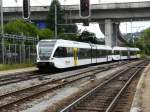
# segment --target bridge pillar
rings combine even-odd
[[[113,40],[112,36],[113,32],[113,25],[111,20],[110,19],[106,19],[105,22],[105,29],[104,33],[105,37],[105,45],[109,46],[113,46]]]
[[[121,23],[114,22],[110,19],[106,19],[104,23],[100,23],[99,26],[100,24],[100,28],[102,32],[105,36],[105,45],[113,47],[114,46],[123,46],[123,41],[125,40],[121,40],[123,37],[121,33],[120,34],[119,25]]]
[[[113,29],[112,32],[113,30],[112,37],[112,46],[120,46],[120,42],[118,38],[119,36],[120,34],[121,36],[119,28],[119,23],[115,23],[114,21],[113,25]]]

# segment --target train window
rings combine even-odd
[[[133,55],[133,51],[130,51],[130,55]]]
[[[60,58],[67,57],[67,51],[65,47],[58,47],[55,52],[54,57]]]
[[[107,51],[106,50],[102,50],[101,55],[102,56],[106,56],[107,55]]]
[[[107,52],[108,54],[106,55],[112,55],[112,51],[108,50]]]
[[[114,55],[120,55],[120,51],[114,51]]]
[[[73,48],[67,48],[67,57],[73,57]]]
[[[137,51],[136,54],[140,54],[140,51]]]
[[[53,47],[55,45],[56,41],[40,41],[39,44],[40,47]]]
[[[92,58],[96,58],[97,56],[97,50],[96,49],[92,49]]]
[[[121,51],[122,56],[128,56],[128,51]]]
[[[78,51],[78,58],[80,59],[84,59],[91,58],[91,49],[79,48]]]
[[[87,49],[87,57],[90,58],[91,58],[91,49]]]
[[[107,51],[103,50],[97,50],[97,57],[102,57],[107,55]]]
[[[105,56],[105,53],[102,49],[101,51],[101,55],[99,56]]]
[[[112,53],[112,51],[108,50],[97,50],[97,57],[106,57],[107,55],[111,55]]]
[[[138,54],[137,53],[137,51],[134,51],[134,55]]]
[[[101,55],[101,50],[97,50],[97,57],[100,57]]]
[[[136,51],[130,51],[130,55],[136,55]]]

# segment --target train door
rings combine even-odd
[[[98,59],[97,51],[98,53],[97,47],[96,45],[95,54],[96,62],[97,64],[97,57]]]
[[[92,64],[94,59],[93,54],[94,52],[92,44],[90,44],[91,50],[91,64]]]
[[[120,50],[120,60],[123,60],[123,52],[124,51]]]
[[[78,49],[77,48],[73,48],[73,52],[74,60],[74,66],[77,66],[78,64],[78,54],[77,56],[78,52]]]
[[[58,68],[64,68],[71,67],[70,63],[70,59],[67,54],[67,48],[65,47],[58,47],[55,52],[54,57],[55,66]]]
[[[96,54],[97,51],[96,46],[92,45],[91,44],[92,53],[91,51],[92,59],[91,57],[92,61],[91,63],[96,63],[97,61],[97,52]]]
[[[127,55],[128,55],[127,58],[130,59],[131,57],[131,51],[129,49]]]
[[[91,47],[90,54],[91,62],[92,64],[92,55],[93,51],[92,50],[92,45]]]
[[[110,61],[109,60],[109,52],[110,51],[106,50],[106,55],[105,53],[106,57],[106,62]]]

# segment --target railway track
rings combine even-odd
[[[32,80],[30,79],[40,78],[44,76],[54,75],[56,73],[46,73],[42,74],[44,73],[28,72],[30,73],[26,73],[16,74],[4,76],[0,76],[0,86],[8,85],[11,84],[23,81]],[[118,66],[118,63],[113,63],[115,64],[111,64],[107,67],[112,68]],[[120,64],[120,66],[124,64],[128,64],[125,62],[124,62]],[[99,67],[99,69],[101,69],[105,68],[105,66],[103,67]],[[87,70],[87,72],[92,70],[90,69],[91,70]],[[93,71],[95,69],[94,67]]]
[[[90,91],[86,94],[81,97],[71,104],[59,112],[112,112],[112,111],[117,103],[117,102],[122,95],[128,87],[132,81],[142,69],[148,62],[144,62],[135,66],[129,67],[129,68],[118,73],[106,81],[96,87]],[[120,110],[114,110],[117,112]]]
[[[90,78],[101,72],[106,71],[109,69],[110,69],[110,67],[106,67],[99,69],[101,68],[97,67],[96,68],[92,70],[88,70],[81,73],[77,73],[66,77],[52,80],[49,81],[41,84],[35,85],[31,87],[26,88],[21,90],[16,91],[1,95],[0,98],[0,112],[7,112],[7,108],[10,107],[14,106],[15,104],[23,102],[36,97],[40,95],[45,94],[52,91],[65,86],[68,84],[71,84],[77,81],[81,80],[85,78]]]
[[[41,74],[33,72],[29,72],[27,73],[15,74],[11,75],[3,76],[0,77],[0,86],[11,84],[16,83],[22,81],[24,81],[36,78],[40,77],[42,75],[42,76],[51,75],[51,72],[49,75],[48,73],[46,74]]]
[[[114,108],[111,112],[130,112],[130,111],[132,104],[132,103],[136,89],[135,87],[136,87],[140,78],[140,76],[141,72],[140,71],[138,76],[137,74],[137,78],[136,76],[133,81],[130,83],[128,87],[118,100]]]

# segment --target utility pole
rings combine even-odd
[[[3,2],[4,1],[0,0],[0,4],[1,12],[1,33],[4,34],[3,23]]]
[[[99,5],[101,2],[101,0],[99,0]]]
[[[132,21],[133,22],[131,18],[131,36],[133,44],[134,46],[134,40],[132,32],[133,33],[132,29],[133,27]]]
[[[1,14],[1,33],[2,39],[1,39],[2,53],[2,59],[4,65],[4,34],[3,21],[3,2],[4,1],[0,0],[0,4]]]
[[[59,38],[57,36],[57,7],[55,3],[55,39]]]

